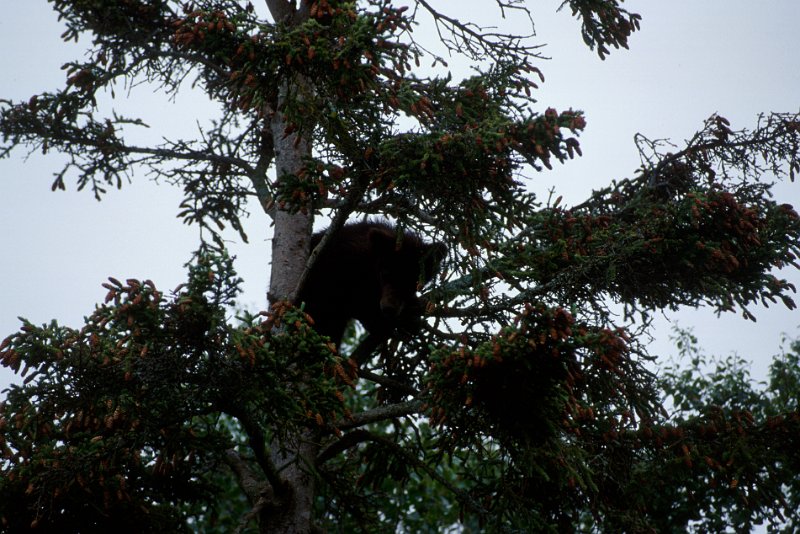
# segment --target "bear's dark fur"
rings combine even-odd
[[[391,225],[379,222],[359,222],[344,226],[336,233],[313,265],[303,289],[299,296],[319,333],[328,336],[338,347],[349,319],[357,319],[370,334],[383,338],[387,337],[394,331],[412,332],[418,328],[424,307],[417,295],[417,289],[432,279],[446,253],[446,248],[440,243],[426,244],[415,234],[408,232],[401,234]],[[322,239],[324,232],[313,234],[311,241],[312,251]]]

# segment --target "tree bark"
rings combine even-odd
[[[310,237],[313,223],[313,214],[300,212],[292,213],[276,205],[273,219],[274,229],[272,244],[272,258],[269,295],[270,304],[280,300],[291,299],[304,268],[309,252]],[[275,160],[278,179],[285,174],[296,174],[302,167],[304,157],[310,155],[310,146],[307,140],[300,138],[297,132],[285,136],[286,126],[285,118],[279,110],[273,114],[271,125],[275,146]]]
[[[308,468],[314,464],[318,446],[303,433],[272,444],[273,458],[288,489],[283,500],[278,506],[266,509],[260,523],[261,532],[284,533],[306,533],[312,530],[312,513],[314,494],[314,479]],[[311,213],[291,213],[277,205],[274,215],[274,228],[269,296],[271,303],[293,299],[294,293],[308,257],[313,218]],[[273,116],[271,125],[275,146],[275,159],[278,178],[286,174],[296,174],[303,165],[303,158],[310,154],[310,144],[297,133],[285,135],[286,122],[281,110],[281,102]]]
[[[317,440],[309,432],[300,434],[280,443],[273,443],[273,459],[278,465],[287,488],[279,500],[264,508],[260,515],[259,527],[261,534],[307,534],[314,531],[313,509],[316,486],[312,469],[319,451]]]
[[[315,492],[314,476],[311,470],[319,448],[311,432],[300,432],[283,440],[271,442],[271,456],[285,486],[275,493],[273,501],[260,512],[259,527],[261,533],[305,534],[313,530],[313,508]],[[313,212],[305,213],[300,212],[292,213],[276,204],[273,216],[274,230],[272,244],[272,259],[268,297],[270,305],[283,300],[292,300],[308,257],[313,221]],[[295,131],[287,135],[287,121],[283,112],[286,99],[290,97],[290,84],[298,81],[284,80],[277,104],[269,119],[273,142],[276,171],[278,182],[286,175],[296,175],[304,163],[303,159],[311,154],[311,143],[301,136],[303,132]],[[289,15],[296,13],[294,3],[278,0],[267,0],[268,5],[275,19],[291,23]]]

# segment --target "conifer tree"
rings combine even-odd
[[[439,531],[460,523],[467,531],[670,531],[693,525],[746,527],[767,520],[788,529],[798,528],[800,423],[797,344],[774,363],[771,385],[763,392],[753,390],[739,361],[729,362],[703,381],[673,367],[657,379],[644,342],[652,313],[684,305],[752,315],[754,304],[779,301],[793,310],[792,287],[775,269],[798,264],[800,219],[792,206],[774,201],[766,177],[792,178],[799,169],[800,116],[782,113],[763,114],[752,129],[738,128],[714,114],[679,151],[639,136],[643,165],[628,179],[614,181],[574,207],[538,198],[525,187],[530,177],[581,154],[577,137],[587,124],[581,111],[555,109],[533,99],[543,68],[531,39],[480,26],[457,5],[444,12],[427,0],[266,0],[266,7],[241,0],[49,0],[67,27],[64,39],[91,38],[87,57],[67,64],[64,88],[19,102],[0,101],[1,156],[20,148],[64,153],[68,160],[51,185],[55,191],[73,183],[101,198],[108,188],[147,173],[183,189],[180,218],[203,229],[204,236],[181,287],[166,293],[149,280],[108,278],[106,298],[79,328],[26,323],[0,345],[1,363],[25,378],[6,392],[0,407],[0,526],[10,532],[315,532]],[[380,218],[449,248],[442,271],[425,289],[426,318],[418,334],[385,339],[352,328],[339,348],[317,333],[298,296],[317,258],[348,219]],[[116,84],[146,81],[179,99],[187,78],[221,106],[221,116],[193,140],[173,139],[152,147],[133,144],[124,135],[144,122],[97,106],[96,94]],[[232,227],[246,240],[242,220],[248,197],[255,196],[274,230],[269,291],[261,314],[234,313],[240,283],[218,231]],[[602,57],[627,46],[641,19],[616,0],[565,0],[561,6],[580,21],[583,40]],[[446,49],[480,66],[472,77],[449,77],[445,59],[428,52],[414,38],[418,21],[431,18]],[[531,18],[524,0],[497,1],[497,8]],[[312,251],[311,236],[315,220],[328,230]],[[664,393],[681,409],[670,419],[662,407]],[[699,362],[698,350],[687,334],[679,344]],[[440,74],[422,74],[422,61]]]

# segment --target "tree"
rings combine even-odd
[[[792,358],[787,355],[768,394],[758,395],[742,384],[736,366],[703,383],[676,372],[660,382],[646,368],[650,359],[641,340],[653,311],[685,305],[740,311],[750,318],[752,303],[780,300],[792,309],[791,286],[771,269],[795,264],[800,241],[800,220],[792,207],[772,200],[764,175],[795,177],[800,121],[794,114],[765,114],[753,130],[733,130],[723,117],[712,116],[684,148],[665,154],[665,144],[639,138],[643,164],[633,178],[612,183],[574,207],[539,200],[525,188],[525,177],[581,153],[576,137],[585,125],[582,113],[544,108],[530,98],[541,75],[531,40],[485,29],[417,0],[407,9],[382,0],[360,2],[267,0],[271,23],[248,2],[53,0],[67,25],[66,40],[88,33],[93,43],[87,61],[69,63],[66,88],[21,102],[2,102],[3,155],[19,146],[63,152],[70,159],[52,185],[62,189],[70,179],[99,196],[141,168],[183,188],[182,219],[205,230],[186,284],[168,297],[149,281],[108,279],[108,296],[80,329],[27,323],[2,343],[2,362],[27,378],[8,392],[0,417],[2,468],[0,519],[6,529],[165,531],[253,529],[266,532],[436,530],[457,523],[492,530],[671,530],[702,520],[709,526],[788,518],[799,509],[795,481],[798,419]],[[352,217],[377,214],[451,247],[446,269],[427,292],[429,322],[415,339],[379,342],[356,331],[339,352],[316,333],[295,298],[326,239],[312,252],[308,243],[314,216],[329,219],[328,237]],[[188,76],[222,106],[222,116],[195,141],[173,140],[154,147],[133,146],[124,135],[143,121],[113,113],[97,116],[95,94],[115,83],[149,80],[175,96]],[[232,318],[238,282],[217,230],[228,225],[242,233],[244,200],[255,194],[274,226],[269,312]],[[614,0],[564,2],[581,23],[583,39],[603,57],[626,43],[640,20]],[[414,22],[432,16],[446,46],[482,66],[471,78],[425,77],[411,66],[431,56],[414,40]],[[673,396],[682,411],[670,420],[662,414],[661,390]],[[522,2],[498,3],[498,8],[529,15]]]

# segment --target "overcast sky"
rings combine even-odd
[[[615,51],[603,62],[583,45],[577,23],[567,11],[555,12],[561,0],[532,0],[538,40],[552,59],[539,65],[546,78],[538,97],[541,107],[584,109],[589,126],[580,140],[585,156],[536,177],[532,187],[543,195],[554,185],[567,204],[581,202],[592,188],[603,187],[610,179],[629,177],[640,163],[632,138],[638,131],[652,138],[671,138],[678,143],[692,135],[713,112],[727,117],[735,128],[754,126],[759,112],[800,110],[800,35],[796,27],[800,14],[799,0],[674,0],[663,2],[629,0],[624,7],[643,16],[641,31],[632,35],[630,51]],[[50,193],[53,173],[60,169],[61,156],[17,153],[0,162],[0,339],[19,328],[18,315],[40,325],[53,319],[77,328],[106,293],[100,285],[107,277],[152,279],[160,289],[171,289],[186,279],[183,266],[196,246],[198,231],[175,220],[181,193],[167,184],[155,185],[142,172],[120,191],[111,191],[101,203],[69,182],[67,192]],[[63,29],[45,0],[0,0],[4,16],[0,20],[0,98],[25,99],[36,93],[63,87],[64,75],[59,66],[71,59],[81,59],[85,43],[65,44],[58,38]],[[768,361],[779,351],[781,334],[799,337],[800,313],[775,306],[753,310],[759,321],[753,324],[732,313],[719,319],[707,310],[669,313],[659,322],[652,353],[670,355],[669,320],[694,329],[707,353],[725,355],[735,352],[753,359],[755,375],[764,378]],[[187,92],[172,104],[151,87],[117,88],[115,105],[128,115],[142,114],[152,128],[134,135],[137,143],[195,133],[195,124],[212,116],[216,108],[199,92]],[[237,269],[246,282],[242,304],[251,309],[263,309],[269,269],[268,223],[256,207],[247,227],[251,242],[245,246],[231,233],[230,249],[238,256]],[[485,17],[495,2],[458,0],[456,12]],[[777,187],[778,201],[800,205],[800,182]],[[457,75],[468,74],[468,67],[454,60],[451,66]],[[14,376],[0,368],[0,390]],[[110,94],[100,100],[100,113],[107,113]],[[782,273],[800,286],[796,270]],[[518,17],[507,22],[512,25],[524,22]]]

